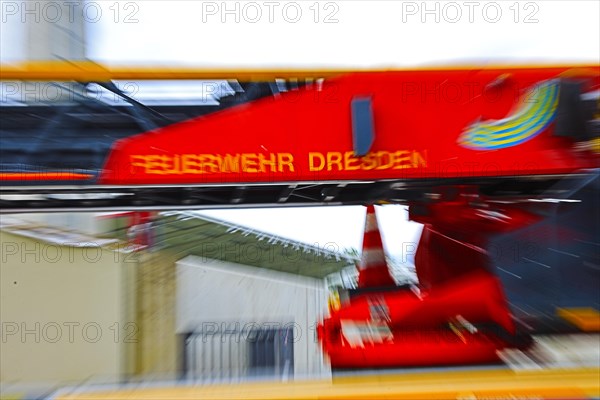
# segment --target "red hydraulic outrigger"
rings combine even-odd
[[[512,207],[492,207],[484,202],[459,192],[453,198],[443,199],[427,208],[426,216],[410,214],[411,220],[425,224],[415,259],[415,265],[419,283],[417,287],[398,287],[394,285],[384,258],[380,239],[371,237],[379,231],[370,227],[375,223],[374,208],[369,205],[362,260],[359,266],[358,288],[350,295],[342,296],[342,303],[319,327],[319,336],[333,368],[382,367],[490,363],[498,361],[498,349],[526,346],[527,341],[515,336],[515,328],[500,283],[492,272],[492,265],[486,250],[486,241],[490,234],[514,230],[539,220],[537,215]]]

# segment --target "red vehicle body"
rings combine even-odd
[[[119,207],[136,204],[146,207],[161,192],[153,184],[187,189],[227,186],[235,188],[214,201],[200,204],[193,195],[178,203],[186,194],[177,192],[164,203],[187,207],[231,205],[243,202],[239,192],[250,186],[283,186],[273,202],[285,202],[300,183],[308,187],[334,183],[308,199],[325,203],[341,189],[353,183],[383,183],[362,196],[342,198],[338,204],[374,203],[388,201],[408,205],[411,220],[425,224],[414,263],[419,280],[418,294],[405,288],[377,288],[383,282],[391,282],[384,261],[377,271],[362,269],[362,291],[335,311],[319,328],[320,339],[334,367],[364,367],[494,362],[500,349],[516,345],[512,338],[516,330],[501,286],[493,272],[486,244],[493,235],[515,231],[544,218],[533,206],[520,203],[518,190],[504,203],[480,190],[482,183],[493,189],[496,179],[506,178],[527,186],[533,177],[557,179],[600,167],[597,131],[587,132],[586,122],[599,119],[582,108],[581,96],[593,96],[600,89],[600,67],[516,67],[358,72],[308,84],[299,90],[280,93],[221,111],[122,139],[113,145],[96,183],[113,191],[112,184],[132,188],[131,196],[137,195],[138,186],[148,185],[149,196],[136,203],[120,203]],[[353,344],[343,332],[344,323],[383,330],[376,340]],[[2,180],[29,180],[32,173],[6,174]],[[59,173],[47,179],[76,180],[82,177]],[[258,196],[255,204],[271,203]]]
[[[472,69],[356,73],[314,84],[298,91],[281,93],[278,97],[264,99],[118,141],[111,152],[99,179],[101,184],[199,184],[222,183],[265,183],[311,181],[338,181],[518,176],[538,174],[567,174],[579,169],[598,167],[599,159],[595,153],[577,151],[572,137],[557,135],[553,123],[561,111],[559,105],[561,82],[576,82],[584,93],[596,90],[600,84],[599,67],[591,66],[583,69],[554,68]],[[362,155],[357,150],[352,136],[357,128],[354,123],[353,102],[368,101],[371,141]]]
[[[500,283],[493,273],[485,246],[487,237],[492,234],[520,228],[538,220],[539,216],[511,207],[496,208],[493,212],[483,205],[475,206],[464,200],[441,201],[431,206],[426,218],[413,216],[412,219],[425,224],[415,261],[419,284],[417,289],[383,287],[379,289],[368,282],[378,282],[374,275],[386,275],[386,267],[381,265],[368,269],[360,269],[358,282],[360,290],[330,315],[319,328],[319,336],[334,368],[447,365],[499,362],[498,351],[508,347],[522,346],[526,342],[518,343],[514,340],[515,326]],[[343,327],[348,324],[363,327],[363,339],[353,341]],[[369,334],[369,330],[382,329],[386,332],[382,336]],[[370,281],[361,280],[362,275],[371,276]]]
[[[355,296],[323,322],[319,329],[321,342],[334,367],[368,367],[497,362],[499,349],[518,345],[513,339],[515,328],[501,285],[492,271],[485,247],[491,235],[516,230],[539,220],[541,216],[519,205],[499,204],[461,184],[471,178],[485,179],[501,177],[558,176],[600,167],[598,152],[576,144],[587,139],[564,119],[569,112],[569,86],[579,88],[575,97],[598,90],[600,69],[595,66],[582,69],[555,68],[471,69],[357,73],[313,84],[299,91],[286,93],[119,141],[114,147],[99,180],[103,184],[200,184],[369,181],[454,180],[455,194],[446,196],[438,190],[433,201],[414,203],[407,199],[412,220],[425,224],[415,261],[420,294],[401,288],[377,290],[377,284],[362,285],[370,291]],[[364,331],[383,329],[383,333],[353,344],[342,328],[346,323]],[[374,277],[362,269],[359,282],[389,282],[389,276]]]

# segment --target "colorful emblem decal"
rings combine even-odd
[[[458,141],[461,146],[476,150],[484,150],[499,149],[518,145],[531,139],[540,133],[551,123],[555,116],[558,103],[559,85],[558,80],[551,80],[542,82],[531,89],[523,96],[515,109],[505,118],[498,120],[479,121],[472,124],[462,133]]]

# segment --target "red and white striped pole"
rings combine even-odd
[[[374,206],[370,204],[367,208],[367,214],[364,234],[362,255],[358,267],[359,272],[358,283],[358,288],[365,288],[394,286],[395,282],[390,273],[386,260],[381,237],[378,225]]]

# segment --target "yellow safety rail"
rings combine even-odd
[[[72,394],[62,394],[56,400],[95,399],[207,399],[342,399],[458,399],[470,400],[487,398],[518,399],[522,398],[551,399],[563,398],[576,399],[596,398],[600,396],[600,368],[583,368],[578,369],[560,370],[556,369],[529,371],[496,370],[456,371],[360,376],[337,378],[332,381],[313,381],[286,383],[253,383],[210,386],[182,386],[126,389],[110,391],[84,392],[80,390]]]
[[[0,79],[6,81],[22,80],[33,81],[81,81],[140,80],[191,80],[214,79],[235,79],[241,81],[272,81],[276,79],[305,79],[328,78],[348,73],[365,71],[374,72],[394,71],[429,70],[488,69],[500,69],[504,70],[538,68],[566,68],[581,75],[582,71],[597,75],[597,70],[592,65],[556,64],[522,65],[507,64],[503,65],[450,65],[415,67],[396,69],[390,69],[324,68],[320,69],[302,68],[229,68],[171,67],[121,66],[104,66],[91,61],[40,61],[18,64],[6,64],[0,65]]]

